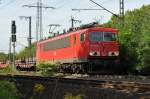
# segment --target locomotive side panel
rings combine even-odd
[[[45,42],[41,44],[42,46],[42,50],[40,51],[41,55],[41,57],[40,55],[41,59],[53,61],[59,60],[72,57],[73,55],[71,51],[72,50],[71,45],[72,41],[71,43],[71,36],[69,36],[59,39]]]
[[[66,63],[69,62],[80,62],[82,58],[85,58],[86,54],[87,51],[85,50],[86,46],[85,41],[83,43],[83,40],[81,45],[80,42],[81,44],[80,37],[80,32],[76,32],[64,37],[61,37],[55,40],[48,40],[44,42],[39,43],[37,48],[37,56],[40,61],[47,60],[47,61],[60,62]]]

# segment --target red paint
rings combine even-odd
[[[108,52],[115,51],[115,52],[119,52],[119,45],[118,41],[102,42],[91,42],[89,38],[90,33],[93,32],[99,31],[102,32],[113,32],[118,34],[118,30],[117,29],[107,28],[86,28],[88,29],[84,29],[68,33],[60,35],[56,37],[50,38],[46,40],[41,41],[37,43],[37,59],[38,61],[49,60],[51,61],[56,60],[68,59],[77,58],[86,58],[88,57],[90,52],[92,51],[96,51],[100,52],[102,56],[108,56]],[[48,42],[49,42],[66,37],[69,36],[71,37],[70,43],[71,41],[71,43],[70,47],[67,48],[63,48],[55,50],[44,51],[43,48],[44,44]],[[80,34],[84,32],[86,35],[86,37],[84,42],[81,42],[80,39]],[[76,35],[76,44],[74,44],[74,38]]]

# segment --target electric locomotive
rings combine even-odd
[[[116,68],[116,64],[118,64],[119,60],[119,48],[118,33],[118,29],[99,27],[91,27],[93,28],[88,28],[71,31],[67,33],[61,34],[57,36],[44,40],[38,42],[37,45],[37,60],[38,62],[43,61],[49,61],[55,63],[59,63],[60,65],[59,69],[64,72],[74,72],[72,73],[79,72],[90,72],[108,70],[115,70]]]

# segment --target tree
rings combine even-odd
[[[120,25],[122,24],[119,20],[119,19],[113,16],[109,22],[103,25],[106,27],[109,27],[116,28],[120,30],[120,36],[119,34],[120,39],[121,49],[121,61],[123,64],[124,65],[128,65],[132,70],[136,70],[140,71],[145,70],[145,68],[150,71],[150,5],[146,5],[148,6],[143,6],[142,8],[133,10],[134,11],[127,11],[125,15],[124,26]]]
[[[0,62],[5,62],[7,59],[7,54],[1,52],[0,55]]]
[[[18,59],[30,58],[35,57],[36,53],[36,43],[34,43],[31,45],[31,49],[28,47],[25,48],[18,53],[17,56]]]

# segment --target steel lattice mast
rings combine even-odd
[[[124,0],[120,0],[120,17],[123,18],[124,18]]]
[[[23,5],[23,7],[27,7],[31,8],[32,7],[37,8],[36,22],[36,41],[38,41],[42,39],[43,39],[43,29],[42,16],[42,10],[43,8],[48,9],[48,8],[55,9],[54,7],[44,6],[42,2],[42,0],[37,0],[37,4],[35,5]]]

